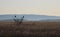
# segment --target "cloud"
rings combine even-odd
[[[60,0],[0,0],[0,14],[38,14],[42,15],[40,14],[46,15],[59,16],[60,16],[59,12],[60,14],[60,1],[59,3]]]

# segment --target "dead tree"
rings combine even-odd
[[[18,19],[15,15],[14,17],[16,18],[12,19],[15,21],[16,25],[17,25],[21,24],[24,18],[24,16],[20,19]]]
[[[19,25],[20,24],[21,24],[23,20],[24,16],[20,19]]]

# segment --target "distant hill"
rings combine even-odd
[[[15,17],[14,16],[16,15],[17,17],[17,19],[19,19],[23,16],[24,16],[24,20],[36,21],[45,20],[55,20],[60,19],[60,17],[58,16],[50,16],[44,15],[40,15],[28,14],[11,14],[7,15],[8,14],[4,15],[0,15],[0,20],[10,20],[11,19],[12,21]]]

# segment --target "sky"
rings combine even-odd
[[[0,14],[34,14],[43,15],[56,16],[60,16],[60,0],[0,0]]]

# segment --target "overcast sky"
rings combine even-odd
[[[0,14],[33,14],[46,15],[59,16],[60,16],[60,0],[0,0]]]

